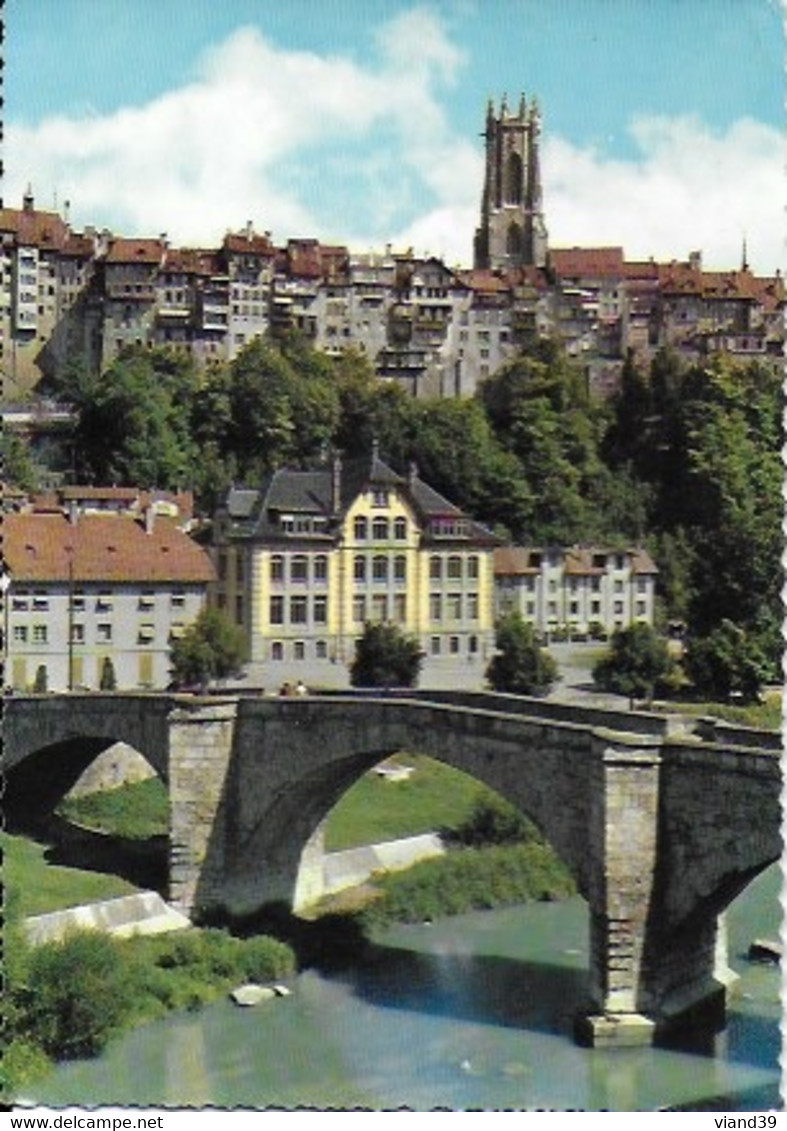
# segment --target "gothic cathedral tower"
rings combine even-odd
[[[545,266],[547,255],[547,233],[543,214],[539,158],[540,112],[534,99],[528,107],[523,94],[517,113],[510,113],[505,95],[497,117],[491,98],[488,106],[485,131],[486,153],[485,176],[481,212],[481,223],[475,235],[475,267],[495,269],[534,265],[540,267]]]

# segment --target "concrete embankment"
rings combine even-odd
[[[145,891],[93,904],[73,907],[26,919],[26,930],[29,941],[34,944],[62,939],[69,930],[90,929],[102,931],[118,937],[127,937],[134,934],[152,934],[181,929],[190,925],[188,918],[167,904],[157,892]],[[445,850],[438,835],[431,833],[327,854],[323,861],[323,894],[328,895],[362,884],[375,872],[403,870],[418,861],[443,854]]]
[[[89,929],[102,931],[118,937],[127,937],[134,934],[152,934],[181,929],[190,925],[188,918],[168,905],[157,892],[146,891],[93,904],[74,907],[27,919],[25,924],[27,936],[31,943],[36,944],[61,939],[72,929]]]
[[[376,872],[402,870],[421,860],[441,855],[446,851],[438,834],[428,833],[420,835],[326,854],[324,858],[323,872],[324,894],[330,894],[361,884]]]

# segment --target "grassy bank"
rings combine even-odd
[[[64,798],[58,807],[58,814],[69,821],[95,830],[130,839],[144,839],[168,833],[169,821],[169,804],[166,788],[159,778],[152,777],[139,782],[126,784],[113,789],[83,796]]]
[[[5,889],[16,889],[20,894],[20,913],[25,916],[33,916],[65,908],[130,894],[139,889],[117,876],[52,864],[47,861],[48,846],[24,837],[0,833],[0,846],[3,856],[3,881]]]
[[[416,864],[405,872],[386,874],[373,882],[378,895],[355,914],[365,933],[370,933],[393,922],[423,922],[476,910],[485,910],[537,900],[553,900],[573,895],[576,889],[571,876],[548,845],[534,841],[529,843],[452,850],[445,857],[426,860]]]
[[[295,972],[295,954],[286,944],[265,936],[241,940],[219,930],[190,930],[172,935],[118,941],[96,932],[76,931],[60,942],[31,947],[26,945],[15,908],[19,902],[12,897],[9,903],[14,921],[7,925],[7,936],[13,943],[13,956],[6,961],[3,1005],[4,1054],[0,1071],[0,1097],[9,1100],[50,1068],[52,1061],[98,1055],[114,1035],[175,1010],[196,1009],[222,996],[239,983],[279,981]]]
[[[386,761],[387,766],[410,766],[415,772],[405,780],[393,781],[372,772],[363,775],[344,795],[327,816],[325,831],[326,851],[338,851],[362,845],[401,838],[441,829],[455,829],[467,820],[485,787],[469,775],[423,755],[400,754]]]

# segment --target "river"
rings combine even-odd
[[[195,1014],[178,1014],[118,1038],[99,1059],[62,1065],[36,1087],[35,1101],[42,1106],[144,1105],[153,1107],[238,1106],[412,1108],[654,1111],[666,1108],[764,1110],[778,1104],[781,1007],[779,967],[748,963],[745,954],[753,937],[779,938],[781,873],[775,865],[744,892],[728,912],[731,963],[741,975],[725,1032],[681,1048],[600,1050],[577,1048],[571,1036],[573,1015],[584,996],[588,947],[587,910],[581,899],[472,914],[427,925],[389,929],[362,965],[329,976],[307,970],[295,980],[292,995],[246,1011],[223,1001]]]

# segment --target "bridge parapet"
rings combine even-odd
[[[321,692],[319,697],[366,698],[380,699],[388,698],[437,703],[474,710],[485,709],[506,714],[525,715],[535,718],[591,727],[606,727],[617,732],[668,737],[692,732],[696,721],[690,717],[672,713],[619,710],[594,706],[562,703],[547,699],[494,692],[485,692],[415,689],[356,689],[352,691]]]

